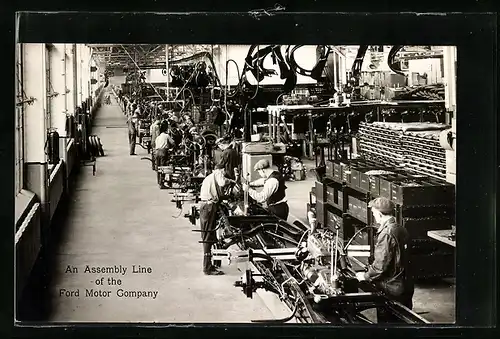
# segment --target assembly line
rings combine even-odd
[[[167,60],[159,73],[146,60],[132,58],[123,45],[88,45],[101,80],[97,93],[73,120],[68,117],[68,136],[74,135],[82,168],[76,174],[65,176],[68,202],[64,211],[54,214],[62,235],[48,253],[56,259],[46,267],[43,305],[51,304],[50,311],[42,310],[43,317],[52,321],[229,322],[364,324],[423,324],[454,321],[455,173],[455,115],[453,48],[428,46],[310,46],[254,45],[216,46],[219,50],[186,52],[181,58],[170,60],[168,53],[177,47],[164,44]],[[67,148],[49,141],[49,156],[54,164],[69,158]],[[131,60],[112,63],[105,53],[107,48],[124,50]],[[21,309],[30,308],[30,298],[37,294],[28,287],[24,297]],[[50,138],[65,137],[52,131]]]

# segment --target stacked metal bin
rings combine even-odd
[[[446,179],[446,153],[440,144],[439,138],[441,131],[427,131],[423,132],[410,131],[403,133],[402,140],[402,144],[404,155],[405,166],[410,170],[440,179]]]
[[[359,132],[359,151],[360,155],[367,159],[371,159],[380,163],[401,167],[411,171],[426,175],[439,179],[446,180],[446,151],[441,147],[439,139],[441,131],[448,127],[442,124],[420,123],[387,123],[381,122],[369,123],[361,122]]]
[[[362,122],[359,128],[360,154],[365,158],[374,160],[378,162],[395,166],[401,165],[404,161],[404,156],[401,139],[403,132],[399,125],[395,123],[381,123],[377,122],[369,124]]]
[[[392,200],[396,206],[396,217],[399,223],[408,230],[411,240],[411,267],[416,278],[447,277],[454,275],[454,249],[427,236],[427,230],[450,229],[454,223],[455,190],[454,186],[443,181],[416,173],[412,173],[384,164],[362,159],[347,162],[335,161],[326,161],[326,179],[322,182],[316,182],[314,190],[316,197],[316,222],[323,227],[334,228],[336,224],[341,225],[340,234],[345,241],[349,240],[358,230],[372,223],[368,202],[375,197],[382,196]],[[372,245],[373,228],[366,228],[364,232],[359,233],[352,241],[352,245]],[[365,266],[370,258],[358,258]]]

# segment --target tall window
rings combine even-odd
[[[16,49],[16,97],[15,120],[15,195],[19,194],[23,187],[23,183],[24,173],[23,169],[24,165],[24,131],[23,127],[24,121],[24,106],[23,102],[27,99],[23,89],[23,74],[22,63],[23,59],[22,54],[23,53],[22,44],[17,44]]]

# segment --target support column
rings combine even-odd
[[[90,91],[89,96],[93,97],[92,98],[92,103],[94,106],[96,97],[95,96],[95,92],[97,89],[99,85],[98,80],[99,82],[99,66],[95,61],[93,58],[90,63],[91,67],[96,67],[97,69],[96,71],[91,73],[90,79],[94,79],[97,81],[96,84],[90,84]]]
[[[310,159],[314,159],[314,139],[315,141],[314,132],[314,128],[312,114],[310,111],[308,114],[309,135],[309,155]]]
[[[47,103],[46,74],[46,55],[45,44],[24,44],[23,49],[23,70],[22,79],[24,91],[26,96],[35,98],[35,101],[30,105],[25,103],[24,134],[24,140],[26,184],[26,188],[35,194],[40,201],[42,216],[42,239],[48,239],[45,235],[45,230],[48,223],[48,170],[47,157],[45,153],[45,145],[47,134],[47,129],[45,116]]]
[[[457,54],[456,47],[452,46],[445,46],[443,52],[445,95],[445,105],[447,112],[447,123],[451,124],[452,127],[450,131],[456,139],[456,60]],[[446,152],[446,181],[455,185],[456,179],[456,140],[453,140],[452,147],[447,147]]]
[[[333,81],[335,90],[339,91],[337,79],[339,71],[339,70],[337,67],[337,62],[338,58],[337,53],[335,50],[332,55],[333,63],[334,67],[333,68],[334,72],[333,77]]]
[[[72,44],[72,52],[71,50],[72,58],[72,64],[71,62],[73,69],[72,75],[73,83],[73,93],[74,105],[73,110],[80,106],[78,91],[79,90],[78,83],[78,59],[77,46],[76,44]]]
[[[166,61],[167,80],[167,100],[170,100],[170,76],[169,57],[169,46],[167,43],[165,46],[165,51],[166,57],[165,55]]]
[[[73,45],[69,44],[65,44],[65,67],[66,73],[65,71],[66,77],[65,76],[66,84],[67,89],[65,95],[66,101],[66,105],[67,113],[73,116],[75,115],[76,101],[75,93],[76,93],[75,83],[75,79],[76,75],[74,71],[74,62]]]
[[[58,94],[52,97],[51,104],[51,127],[56,130],[61,137],[66,137],[66,119],[65,106],[66,102],[64,93],[65,93],[65,69],[64,60],[64,44],[54,44],[50,52],[51,56],[50,70],[51,74],[51,82],[53,91]]]
[[[83,95],[83,84],[82,67],[83,63],[82,52],[83,47],[81,44],[77,44],[76,46],[77,74],[77,78],[78,98],[77,100],[78,106],[82,106],[81,105],[84,100]]]
[[[89,96],[88,90],[89,86],[88,81],[89,83],[89,64],[90,62],[89,57],[90,55],[88,46],[82,45],[83,56],[82,59],[82,97],[83,101],[87,100]]]
[[[51,107],[50,111],[51,117],[51,128],[56,130],[59,135],[59,156],[66,164],[68,163],[67,146],[68,138],[67,140],[66,121],[66,98],[64,94],[66,86],[65,75],[65,44],[53,44],[50,53],[50,76],[51,88],[54,93],[50,101]]]

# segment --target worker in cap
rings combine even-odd
[[[276,171],[272,169],[268,160],[266,159],[261,159],[255,164],[254,169],[262,178],[248,184],[243,184],[244,191],[248,191],[250,197],[260,203],[266,203],[268,210],[277,217],[286,221],[288,219],[289,207],[287,203],[285,190],[286,190],[285,180],[279,171]],[[259,193],[251,187],[258,187],[263,185],[263,188]]]
[[[386,294],[390,298],[395,300],[407,307],[411,309],[414,290],[414,286],[412,277],[408,267],[408,255],[409,235],[406,229],[397,223],[394,215],[395,205],[390,199],[383,197],[379,197],[369,202],[368,206],[371,210],[377,230],[373,264],[368,265],[366,272],[357,272],[357,278],[361,281],[370,281]],[[399,318],[395,317],[383,309],[377,309],[377,315],[378,323],[391,323],[400,322]]]

